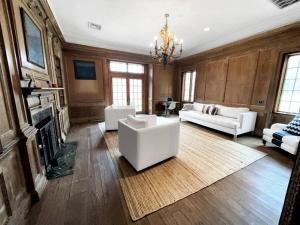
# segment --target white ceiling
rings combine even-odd
[[[269,0],[168,0],[48,0],[50,6],[56,18],[65,38],[68,42],[137,53],[148,54],[149,50],[149,44],[153,41],[153,37],[158,34],[164,23],[164,15],[166,12],[170,14],[169,24],[170,30],[174,32],[178,38],[182,38],[184,42],[183,56],[187,56],[225,44],[237,40],[300,20],[300,2],[297,3],[284,9],[280,9]],[[101,31],[88,29],[88,22],[99,23],[102,27]],[[210,31],[206,32],[202,31],[206,27],[210,27]]]

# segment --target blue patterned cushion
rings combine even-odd
[[[285,131],[286,131],[291,134],[294,135],[300,136],[300,113],[296,115],[294,119],[290,122],[284,130]]]

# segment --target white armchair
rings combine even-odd
[[[271,128],[265,128],[263,131],[263,140],[264,146],[267,142],[270,143],[271,143],[280,148],[294,155],[297,153],[299,143],[300,139],[300,136],[291,135],[287,135],[282,137],[282,140],[279,140],[274,137],[274,133],[278,132],[282,132],[287,126],[287,124],[276,123],[272,125]]]
[[[104,111],[105,111],[105,126],[106,130],[117,130],[118,128],[118,120],[121,119],[125,118],[129,115],[134,115],[136,114],[134,106],[115,106],[111,105],[111,106],[106,107]]]
[[[158,163],[169,158],[177,155],[179,150],[179,122],[166,119],[158,119],[154,116],[141,117],[135,117],[129,116],[125,119],[119,120],[119,151],[137,171],[139,171]]]

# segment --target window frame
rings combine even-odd
[[[188,103],[193,103],[195,101],[196,85],[197,72],[196,69],[192,69],[190,70],[189,70],[182,72],[181,81],[182,79],[181,86],[181,102]],[[185,86],[185,81],[184,77],[186,73],[190,73],[191,74],[190,77],[189,95],[189,97],[188,101],[184,100]],[[195,74],[194,88],[193,86],[192,88],[193,78],[193,74]],[[193,96],[192,97],[192,92],[193,88],[194,90]]]
[[[108,62],[108,66],[109,72],[114,73],[131,74],[137,75],[141,75],[145,74],[145,64],[141,63],[129,62],[121,61],[113,60],[109,60]],[[126,64],[126,71],[117,71],[111,70],[111,62],[119,63],[123,63]],[[135,73],[137,72],[129,72],[129,64],[134,65],[138,65],[143,67],[143,72],[139,73],[140,72]]]
[[[127,105],[130,105],[130,79],[138,79],[142,80],[142,111],[138,111],[135,113],[147,113],[148,111],[148,90],[149,90],[147,86],[148,78],[148,65],[143,63],[136,62],[130,61],[125,61],[110,59],[109,58],[106,62],[108,74],[109,84],[109,99],[108,97],[109,104],[113,104],[112,81],[113,78],[126,78],[127,90]],[[118,72],[110,70],[110,61],[126,63],[127,65],[130,64],[136,64],[143,65],[144,69],[144,73],[136,73],[122,72]]]
[[[294,113],[290,112],[279,111],[279,107],[282,94],[283,90],[283,86],[286,79],[285,80],[287,70],[288,62],[290,56],[294,56],[299,55],[300,57],[300,52],[296,52],[292,53],[288,53],[283,56],[283,63],[281,67],[280,76],[280,80],[276,95],[276,100],[274,109],[274,113],[278,114],[291,115],[293,116],[298,114],[300,112],[300,108],[298,113]],[[300,68],[300,63],[298,69],[299,70]],[[296,75],[297,76],[298,72],[298,70]],[[296,78],[297,81],[297,77]],[[294,92],[294,89],[293,90]]]

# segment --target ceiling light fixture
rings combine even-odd
[[[165,14],[166,21],[164,26],[161,30],[160,32],[160,36],[162,40],[162,44],[158,48],[158,38],[156,35],[154,38],[155,45],[154,46],[153,41],[150,45],[150,54],[152,58],[165,65],[166,65],[171,61],[175,59],[180,57],[182,53],[183,40],[181,39],[178,43],[178,39],[175,37],[174,33],[170,32],[168,26],[168,20],[169,14]],[[180,46],[180,50],[176,53],[177,46]]]

